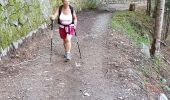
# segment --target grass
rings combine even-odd
[[[138,43],[142,43],[141,42],[147,45],[149,45],[150,42],[149,42],[147,37],[146,36],[145,38],[146,34],[150,34],[150,28],[151,28],[149,23],[147,22],[151,22],[150,21],[149,17],[145,17],[140,13],[133,12],[127,11],[119,11],[113,14],[111,25],[112,27],[113,28],[127,34],[130,37],[136,42]]]
[[[97,5],[95,0],[86,0],[82,1],[82,2],[80,6],[82,9],[93,9],[97,8]]]

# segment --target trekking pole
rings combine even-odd
[[[52,50],[53,38],[53,22],[54,22],[51,18],[51,28],[52,32],[51,37],[51,48],[50,59],[50,63],[52,59]]]
[[[80,59],[82,58],[81,55],[80,47],[79,44],[76,32],[76,30],[74,28],[75,34],[75,35],[77,43],[78,49],[79,49]]]

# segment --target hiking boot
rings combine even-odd
[[[64,54],[64,58],[66,58],[66,54]]]
[[[71,60],[71,54],[70,53],[66,53],[65,61],[67,61]]]

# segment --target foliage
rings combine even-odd
[[[54,12],[57,6],[58,7],[62,4],[62,0],[50,0],[51,2],[50,1],[51,6],[53,9]]]
[[[20,38],[24,36],[26,36],[27,33],[35,29],[39,26],[45,22],[43,21],[45,21],[41,11],[39,2],[36,0],[37,1],[32,1],[32,5],[30,7],[30,4],[26,2],[20,1],[10,0],[8,5],[2,7],[0,4],[0,16],[1,14],[0,21],[0,26],[1,24],[0,31],[0,50],[1,48],[3,49],[10,45],[11,43],[16,41]],[[2,9],[4,10],[1,10]]]
[[[123,32],[128,34],[129,37],[133,37],[131,38],[134,39],[137,43],[141,43],[142,42],[146,44],[149,44],[148,38],[145,37],[145,34],[150,34],[151,25],[149,24],[150,20],[150,18],[146,16],[144,18],[143,15],[141,13],[126,11],[121,11],[114,13],[112,20],[112,23],[111,24],[114,29],[119,29],[123,31]]]
[[[80,5],[82,9],[93,9],[97,8],[97,4],[96,0],[85,0],[83,1],[82,1],[81,5]]]
[[[170,9],[170,0],[166,0],[166,7]]]

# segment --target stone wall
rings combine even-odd
[[[10,49],[17,49],[19,44],[22,44],[22,41],[27,38],[32,36],[33,33],[36,33],[36,30],[39,28],[45,28],[46,26],[46,24],[45,24],[48,18],[48,17],[51,13],[51,9],[50,5],[49,0],[0,0],[0,59],[3,55],[4,57]]]

